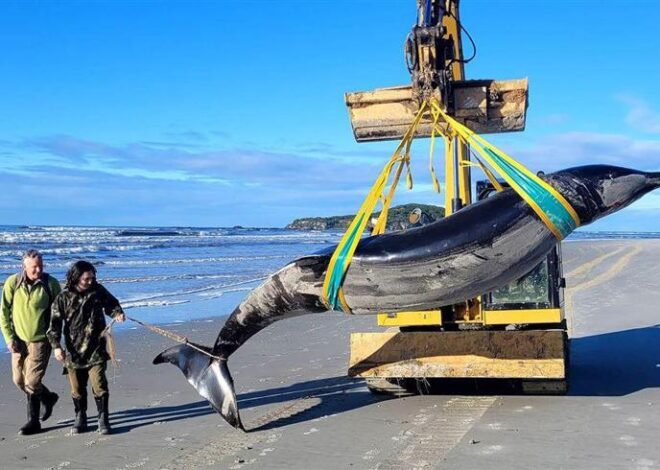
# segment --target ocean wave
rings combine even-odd
[[[66,255],[84,253],[96,253],[116,251],[129,251],[150,249],[159,248],[163,248],[165,244],[159,244],[155,245],[94,245],[74,246],[51,248],[39,248],[40,252],[45,255]],[[0,252],[0,256],[15,256],[20,258],[24,250],[4,250]]]
[[[85,257],[97,266],[104,265],[114,268],[131,267],[145,267],[154,266],[163,267],[173,265],[180,265],[218,263],[228,263],[260,261],[282,259],[289,260],[296,257],[289,255],[245,256],[239,256],[196,258],[168,259],[135,260],[125,259],[114,259],[94,260],[89,255]],[[76,259],[56,260],[45,259],[46,270],[50,270],[60,268],[68,268],[77,258]],[[0,271],[14,271],[20,268],[20,256],[18,256],[16,261],[0,264]],[[140,278],[135,280],[139,282]]]
[[[158,282],[174,280],[196,280],[219,279],[234,278],[238,277],[238,274],[180,274],[176,275],[165,275],[143,276],[112,278],[102,278],[98,281],[104,284],[118,284],[142,282]]]
[[[656,239],[660,238],[660,232],[647,232],[629,231],[625,232],[603,231],[596,232],[582,231],[577,231],[572,233],[567,237],[567,241],[576,240],[609,240],[632,239]]]
[[[58,233],[44,232],[34,233],[30,232],[16,233],[4,233],[0,232],[0,243],[8,245],[35,244],[42,246],[50,244],[52,245],[75,244],[73,243],[82,244],[91,242],[104,243],[110,243],[115,240],[114,232],[102,233],[75,234],[67,233]]]
[[[147,307],[168,306],[181,304],[190,303],[190,300],[151,300],[149,301],[134,301],[122,302],[122,308],[127,309],[142,307]]]
[[[147,301],[193,294],[199,294],[210,291],[222,291],[226,292],[234,288],[242,287],[238,290],[249,290],[253,287],[243,287],[245,286],[265,280],[268,276],[261,276],[263,277],[254,278],[233,283],[225,284],[214,284],[195,288],[165,292],[156,293],[120,300],[123,306],[125,302],[129,303]]]
[[[341,237],[342,233],[318,231],[293,231],[281,229],[232,231],[227,229],[191,229],[169,228],[142,228],[138,227],[124,228],[94,228],[72,227],[55,230],[47,228],[40,228],[17,230],[3,230],[0,226],[0,241],[7,240],[43,239],[49,237],[60,239],[69,239],[97,237],[151,237],[155,236],[166,237],[177,237],[181,236],[214,239],[246,239],[250,240],[257,239],[267,239],[271,240],[286,239],[331,238]]]
[[[198,232],[193,232],[173,231],[154,229],[156,230],[122,230],[116,233],[116,236],[121,237],[129,237],[140,236],[153,237],[190,236],[198,236],[201,234]]]
[[[299,238],[265,237],[238,238],[226,237],[170,236],[155,236],[135,237],[130,236],[118,237],[80,237],[74,238],[64,237],[60,239],[47,236],[27,239],[23,238],[0,237],[0,256],[20,256],[26,248],[35,248],[45,254],[63,255],[84,252],[105,252],[135,250],[184,249],[223,249],[234,246],[261,246],[326,245],[338,242],[325,237],[321,238]]]
[[[59,266],[66,266],[69,260],[60,260],[56,259],[77,256],[90,257],[95,254],[106,258],[130,251],[147,251],[155,253],[152,258],[165,258],[172,255],[173,250],[204,250],[222,249],[243,245],[265,249],[270,246],[306,246],[313,245],[324,246],[338,241],[339,235],[323,232],[296,232],[277,229],[222,229],[156,228],[112,227],[103,228],[91,227],[35,227],[31,229],[21,229],[0,227],[0,258],[19,260],[22,253],[28,248],[35,248],[51,258],[46,261],[62,261]],[[247,257],[238,257],[231,259],[211,259],[208,261],[248,261],[255,258]],[[174,263],[188,263],[178,260]],[[280,248],[280,252],[289,248]],[[153,264],[148,261],[141,264]]]
[[[199,295],[208,299],[213,299],[218,298],[228,293],[236,292],[249,291],[253,289],[250,287],[237,287],[239,288],[217,290],[217,292],[210,292],[200,293]]]
[[[27,228],[31,230],[43,231],[64,232],[69,232],[92,231],[108,231],[111,227],[91,226],[36,226],[28,225]]]
[[[109,260],[105,261],[105,265],[116,266],[132,266],[155,265],[184,264],[212,263],[217,262],[226,262],[249,261],[279,259],[289,259],[291,255],[264,255],[260,256],[234,256],[218,257],[196,258],[170,259],[133,260]]]

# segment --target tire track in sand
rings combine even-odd
[[[218,431],[222,435],[209,441],[205,444],[177,455],[174,459],[160,466],[161,469],[175,470],[205,467],[239,469],[243,467],[257,463],[258,458],[253,457],[248,460],[238,458],[240,454],[247,451],[260,444],[270,445],[276,443],[283,434],[275,429],[268,430],[268,425],[274,422],[281,423],[320,404],[322,399],[315,397],[304,397],[289,402],[270,411],[261,416],[246,423],[246,429],[252,430],[246,433],[238,430],[230,429],[225,425],[221,425]],[[258,455],[263,456],[275,449],[268,447]],[[227,457],[237,457],[233,462],[226,461]]]
[[[565,277],[573,277],[582,276],[582,275],[611,257],[621,253],[629,247],[623,246],[611,252],[607,252],[595,258],[588,262],[582,264],[568,273]]]
[[[441,408],[421,409],[413,422],[413,426],[396,436],[381,449],[372,449],[364,454],[363,459],[369,461],[384,451],[388,454],[386,458],[369,467],[374,470],[388,470],[429,469],[436,468],[448,454],[463,438],[490,407],[497,401],[498,397],[458,397],[448,400]]]
[[[576,284],[574,287],[567,288],[565,292],[565,311],[569,313],[570,318],[569,331],[569,336],[573,336],[574,314],[574,298],[577,293],[591,289],[610,280],[620,273],[635,255],[639,254],[642,250],[641,245],[637,244],[630,248],[626,247],[598,257],[582,266],[571,271],[568,276],[574,275],[576,272],[580,274],[602,263],[608,258],[620,253],[625,249],[629,251],[608,269],[604,272],[595,277]],[[586,267],[586,269],[581,268]]]

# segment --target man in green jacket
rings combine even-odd
[[[23,255],[22,272],[10,276],[3,285],[0,309],[0,326],[7,346],[12,355],[12,379],[16,386],[27,395],[27,423],[20,428],[19,434],[27,435],[36,433],[41,431],[39,411],[43,407],[41,420],[46,420],[52,413],[53,407],[58,399],[58,395],[48,390],[42,383],[51,353],[51,347],[46,337],[50,321],[50,311],[53,300],[62,291],[59,282],[54,278],[43,271],[43,261],[41,253],[36,250],[29,250]]]

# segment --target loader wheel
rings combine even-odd
[[[373,378],[366,378],[366,384],[371,393],[379,395],[388,395],[394,397],[402,397],[418,394],[414,379]]]

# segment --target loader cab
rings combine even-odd
[[[548,254],[547,258],[526,275],[507,285],[483,295],[481,299],[483,320],[485,325],[506,324],[564,323],[563,304],[563,289],[566,285],[562,274],[561,247],[558,242],[554,249]],[[476,192],[478,200],[482,200],[496,193],[495,188],[489,180],[476,182]],[[504,182],[500,182],[505,188],[509,185]]]
[[[546,260],[525,276],[509,285],[463,302],[426,311],[380,312],[377,323],[386,330],[351,334],[348,375],[366,379],[367,387],[373,392],[399,396],[416,391],[422,393],[420,386],[433,380],[448,381],[465,379],[474,384],[487,380],[520,381],[523,393],[565,393],[567,389],[568,357],[568,337],[563,312],[561,256],[558,244]],[[345,94],[345,100],[356,141],[401,140],[400,146],[414,138],[438,136],[435,114],[420,111],[420,100],[433,90],[443,107],[476,134],[522,131],[525,127],[528,91],[527,79],[501,81],[497,80],[465,80],[458,0],[432,0],[418,3],[418,20],[406,51],[413,84]],[[461,164],[470,158],[470,148],[463,138],[444,134],[445,147],[444,204],[448,215],[472,203],[471,166]],[[477,183],[479,200],[495,191],[487,182]],[[431,42],[416,32],[442,31],[442,35],[430,34]],[[439,72],[446,75],[447,81],[435,80]]]
[[[566,285],[562,273],[561,248],[559,242],[546,258],[527,274],[503,287],[462,303],[441,307],[436,310],[389,313],[379,313],[377,325],[385,327],[396,327],[404,331],[454,330],[480,328],[491,329],[552,327],[565,328],[563,289]],[[489,180],[476,182],[477,200],[482,200],[495,194],[496,190]],[[508,187],[507,182],[500,182],[501,186]]]

